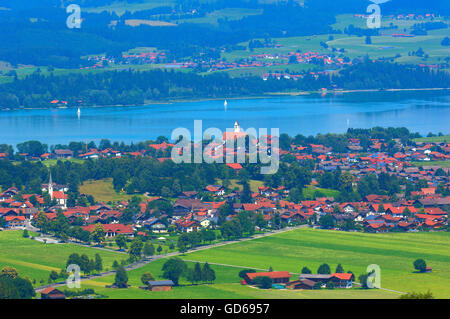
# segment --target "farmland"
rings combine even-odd
[[[168,292],[150,292],[139,289],[141,273],[149,271],[158,279],[162,279],[161,269],[165,260],[161,259],[135,270],[128,272],[130,288],[121,290],[106,289],[104,285],[113,283],[113,276],[83,282],[83,288],[93,288],[97,292],[112,298],[397,298],[399,293],[382,290],[364,290],[359,288],[312,291],[302,290],[295,291],[287,290],[262,290],[240,285],[237,274],[241,269],[252,268],[259,270],[266,270],[270,267],[277,271],[286,270],[294,274],[299,272],[303,266],[308,266],[314,273],[321,263],[328,263],[333,271],[340,262],[346,271],[352,270],[357,277],[364,272],[369,264],[378,264],[381,268],[381,287],[402,292],[418,291],[423,292],[429,289],[439,298],[450,298],[447,287],[450,282],[450,270],[449,233],[397,233],[383,234],[349,233],[309,229],[304,228],[266,237],[185,254],[179,257],[187,261],[189,267],[193,266],[193,261],[208,262],[215,271],[217,279],[214,284],[192,285],[181,279],[180,286]],[[414,272],[413,261],[418,258],[424,258],[433,269],[432,273],[419,274]]]
[[[145,272],[151,272],[157,279],[163,279],[161,271],[162,266],[166,260],[162,259],[149,264],[142,268],[128,272],[130,288],[126,289],[106,289],[105,285],[110,284],[114,281],[114,277],[110,276],[87,281],[82,283],[82,288],[92,288],[97,292],[110,298],[139,299],[157,299],[178,298],[183,299],[187,298],[224,299],[283,298],[292,298],[296,299],[301,298],[396,298],[398,294],[381,291],[374,291],[362,290],[358,288],[346,290],[299,291],[273,290],[265,290],[257,289],[246,286],[242,286],[239,282],[238,272],[244,268],[216,265],[210,265],[216,274],[216,281],[212,284],[206,284],[192,285],[184,280],[179,281],[181,286],[175,287],[172,291],[158,292],[150,292],[137,288],[142,285],[139,277]],[[188,267],[192,268],[195,265],[191,262],[187,262]]]
[[[102,180],[91,181],[87,181],[82,185],[80,187],[80,192],[85,194],[94,196],[96,200],[104,202],[115,202],[125,200],[129,200],[133,195],[121,194],[116,192],[113,187],[112,179],[104,179]]]
[[[16,268],[21,276],[28,276],[31,280],[36,279],[37,283],[42,279],[46,282],[52,269],[58,272],[65,267],[68,256],[73,253],[85,254],[92,259],[97,252],[102,257],[104,269],[110,268],[114,260],[121,260],[126,258],[126,255],[72,244],[46,244],[27,238],[22,238],[22,231],[2,231],[0,234],[0,268],[7,266],[12,266]]]
[[[333,271],[340,262],[346,271],[350,270],[357,275],[365,272],[366,267],[371,264],[378,264],[381,268],[381,287],[406,292],[431,290],[437,297],[446,298],[450,297],[447,287],[450,283],[450,252],[449,241],[450,233],[395,233],[383,234],[351,233],[306,229],[297,230],[263,238],[187,254],[186,259],[266,269],[272,266],[274,270],[285,270],[298,273],[304,265],[314,271],[323,263],[328,263]],[[414,272],[413,263],[416,258],[424,258],[433,269],[433,273],[419,274]]]

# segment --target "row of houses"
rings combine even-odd
[[[244,285],[249,284],[251,285],[255,283],[255,279],[259,277],[268,277],[272,280],[272,284],[284,287],[288,289],[316,289],[318,282],[321,287],[323,287],[328,283],[332,283],[335,288],[352,288],[353,282],[355,278],[353,273],[344,273],[322,274],[302,274],[295,280],[291,280],[292,275],[286,271],[270,271],[268,272],[262,272],[246,273],[244,279],[240,283]]]

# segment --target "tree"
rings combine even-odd
[[[331,270],[328,264],[324,263],[325,264],[320,265],[317,272],[319,274],[331,274]]]
[[[253,281],[253,283],[259,287],[259,288],[264,289],[270,289],[272,286],[272,280],[270,277],[264,276],[258,276],[260,277],[256,277]]]
[[[326,283],[326,288],[329,289],[334,289],[335,287],[334,283],[330,281]]]
[[[327,214],[319,218],[319,224],[324,228],[325,228],[329,229],[334,227],[334,220],[331,214]]]
[[[202,280],[202,270],[200,264],[197,262],[194,267],[194,279],[195,283],[197,283]]]
[[[143,252],[145,256],[153,256],[155,253],[155,249],[152,243],[147,242],[144,246],[144,248]]]
[[[302,268],[301,273],[302,274],[312,274],[311,270],[307,267],[306,266]]]
[[[216,280],[215,272],[209,265],[207,262],[203,265],[202,272],[202,281],[211,283]]]
[[[90,261],[89,257],[85,254],[82,254],[80,258],[80,262],[79,266],[81,271],[82,271],[86,274],[90,273]]]
[[[127,248],[127,244],[125,235],[121,234],[118,234],[115,239],[115,241],[119,249],[125,248],[125,249]]]
[[[105,241],[105,231],[103,226],[99,223],[97,223],[94,227],[91,233],[91,240],[99,244]]]
[[[143,243],[141,239],[139,238],[135,238],[130,245],[129,251],[128,251],[131,260],[138,260],[140,259],[143,246]]]
[[[365,289],[369,289],[369,287],[367,283],[368,282],[369,274],[361,274],[358,278],[361,285],[361,288]]]
[[[241,196],[241,202],[244,203],[251,203],[252,201],[250,186],[249,186],[248,182],[245,181],[243,184],[243,190]]]
[[[144,272],[146,273],[143,273],[141,277],[141,281],[144,285],[148,285],[149,280],[150,281],[153,281],[154,279],[153,275],[149,272]]]
[[[28,279],[18,277],[13,280],[13,282],[18,292],[21,299],[29,299],[34,298],[36,294],[32,284]]]
[[[177,285],[178,287],[180,276],[186,271],[187,267],[185,263],[182,259],[175,257],[173,257],[166,261],[162,268],[163,274],[163,278],[169,279],[173,281],[176,287]]]
[[[66,269],[69,265],[73,264],[78,265],[81,269],[81,258],[78,253],[74,253],[70,255],[69,255],[68,259],[66,263]]]
[[[12,279],[14,279],[18,277],[18,272],[14,267],[8,266],[4,266],[6,267],[3,267],[0,273],[0,276],[4,277],[2,276],[8,277]]]
[[[425,260],[421,259],[416,259],[413,264],[415,269],[419,271],[420,272],[425,272],[427,267],[426,264]]]
[[[336,269],[335,273],[344,273],[344,270],[341,264],[338,264]]]
[[[127,288],[128,284],[127,285],[128,279],[128,277],[125,269],[123,266],[119,266],[116,271],[114,284],[119,288]]]
[[[94,269],[99,272],[102,271],[103,267],[102,263],[102,259],[100,255],[98,254],[99,253],[95,254],[95,264]]]
[[[249,273],[254,273],[257,271],[253,269],[244,269],[246,270],[241,270],[238,275],[240,278],[244,279],[246,278],[246,274]]]
[[[19,292],[14,283],[14,279],[11,278],[7,276],[0,276],[0,299],[17,299],[21,298]]]
[[[28,238],[29,237],[28,230],[26,229],[24,229],[22,236],[24,238]]]
[[[191,268],[187,268],[189,269],[186,269],[185,274],[186,280],[190,282],[193,285],[196,281],[195,274],[195,270]]]
[[[426,293],[419,293],[413,292],[401,295],[399,298],[400,299],[434,299],[434,297],[431,291],[428,290]]]
[[[163,249],[162,248],[160,244],[157,249],[158,254],[162,254],[161,253]]]
[[[51,281],[56,281],[54,280],[58,279],[59,276],[57,272],[53,270],[50,272],[50,273],[49,277]]]

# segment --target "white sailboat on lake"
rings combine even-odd
[[[81,112],[80,108],[78,108],[77,113],[78,118],[80,118]]]
[[[225,111],[227,109],[227,105],[228,105],[227,101],[225,98],[224,105]]]

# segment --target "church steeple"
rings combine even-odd
[[[48,192],[51,199],[52,201],[53,199],[53,185],[51,171],[50,174],[48,188]]]
[[[236,133],[241,131],[240,127],[238,122],[236,121],[234,125],[234,132]]]

